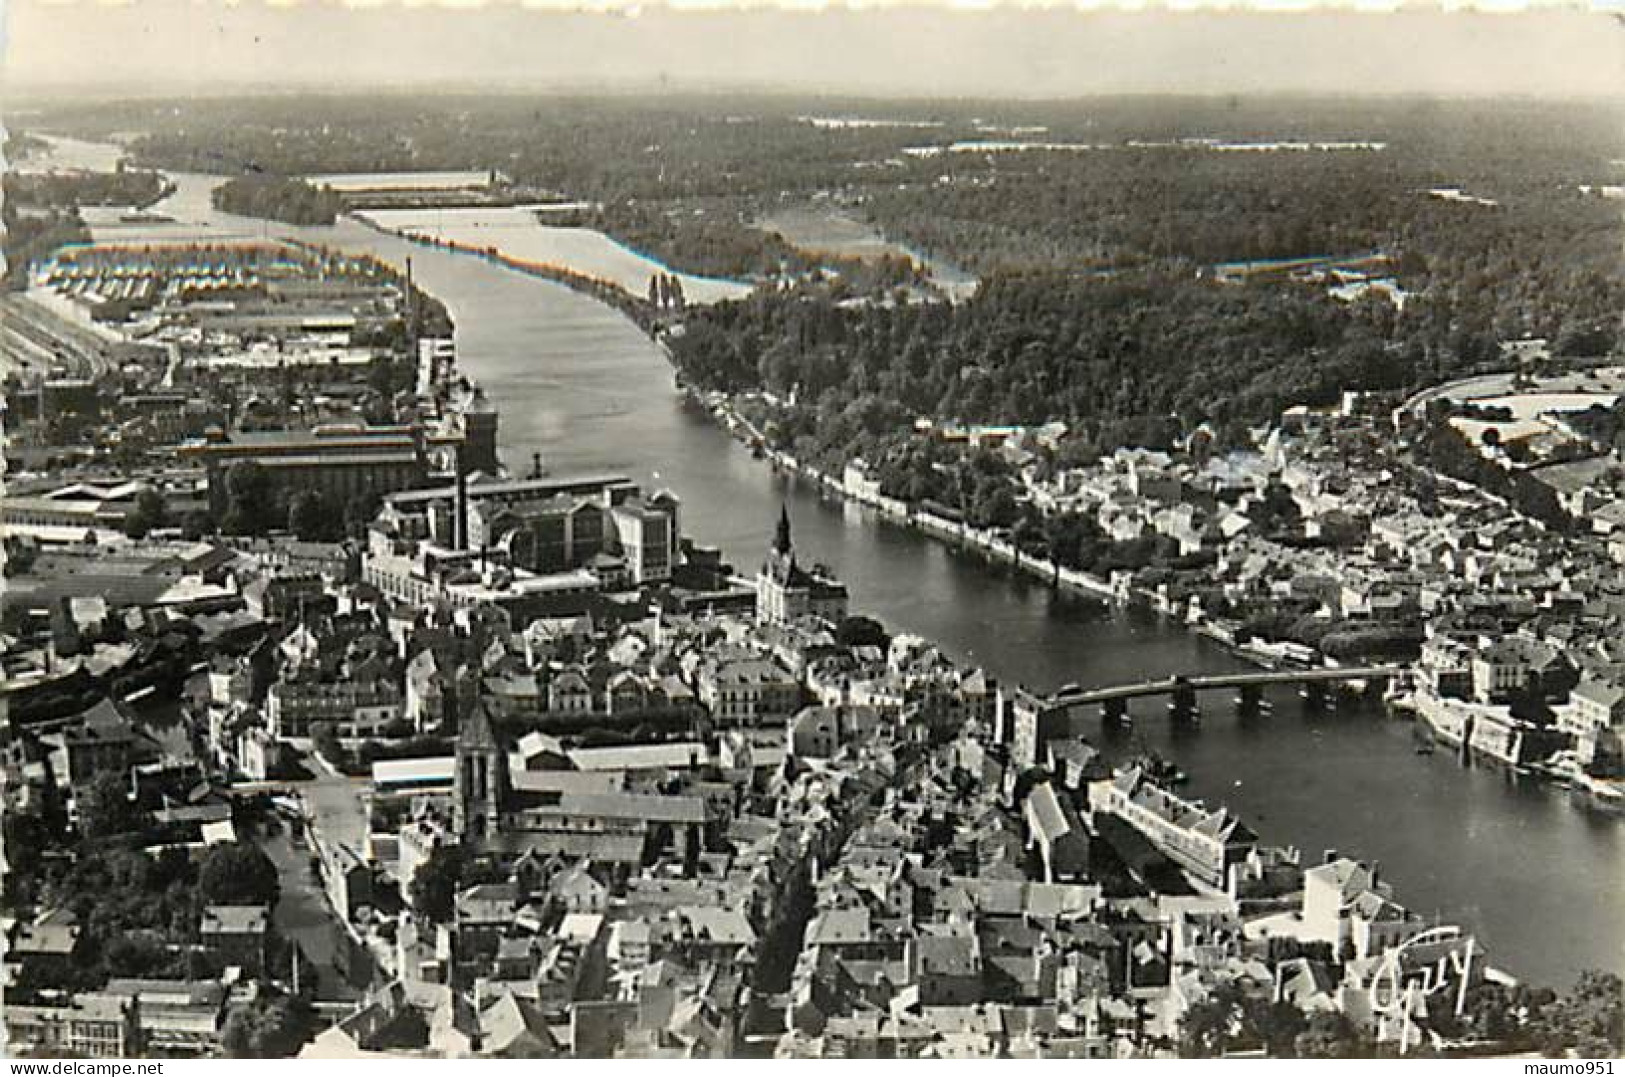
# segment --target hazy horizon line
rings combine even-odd
[[[1427,96],[1613,101],[1625,96],[1625,10],[1589,11],[1569,5],[1487,12],[1399,4],[1381,12],[1359,7],[1219,10],[1198,0],[1134,9],[1049,3],[973,6],[912,3],[821,7],[754,6],[560,8],[551,0],[478,4],[476,0],[369,0],[366,4],[288,0],[143,0],[114,4],[8,0],[5,12],[5,62],[0,81],[9,96],[116,96],[123,100],[369,92],[528,94],[728,93],[906,100],[1069,100],[1108,96],[1227,96],[1301,93],[1368,99]]]
[[[117,80],[13,80],[0,73],[0,87],[7,99],[0,102],[0,115],[33,97],[53,103],[66,100],[103,104],[174,99],[219,100],[292,98],[304,96],[421,98],[427,95],[574,98],[623,98],[654,94],[692,98],[752,97],[782,101],[805,100],[858,104],[1019,102],[1026,104],[1061,104],[1090,101],[1187,100],[1191,101],[1258,100],[1338,101],[1363,100],[1489,101],[1494,100],[1625,105],[1625,85],[1612,92],[1515,89],[1496,89],[1440,91],[1359,87],[1338,91],[1299,89],[1106,90],[1056,94],[988,91],[955,93],[855,88],[837,91],[785,83],[727,83],[655,78],[644,80],[609,80],[599,83],[501,80],[475,81],[460,79],[426,80],[411,86],[378,82],[287,81],[276,83],[221,81],[182,81],[132,90]]]

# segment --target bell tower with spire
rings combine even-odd
[[[784,624],[812,615],[835,625],[846,615],[847,597],[846,588],[819,565],[810,572],[799,565],[794,551],[791,524],[786,505],[782,505],[773,540],[757,576],[757,620],[770,624]]]
[[[775,537],[771,547],[771,552],[781,558],[794,559],[791,526],[786,505],[781,503],[781,513],[777,526]]]
[[[454,774],[453,825],[464,841],[478,841],[491,836],[499,830],[501,809],[507,786],[507,760],[495,735],[483,700],[477,698],[459,723]]]

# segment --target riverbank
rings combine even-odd
[[[1429,750],[1435,745],[1443,746],[1464,763],[1487,763],[1496,768],[1567,791],[1577,803],[1615,816],[1625,816],[1625,782],[1588,775],[1571,751],[1557,751],[1537,760],[1522,758],[1523,738],[1542,731],[1521,729],[1509,721],[1500,708],[1432,695],[1424,686],[1388,699],[1389,710],[1415,719],[1420,737]]]
[[[868,508],[885,520],[957,550],[975,552],[990,562],[1036,579],[1055,590],[1124,607],[1138,605],[1170,619],[1189,631],[1219,644],[1234,657],[1265,669],[1320,667],[1339,664],[1323,653],[1300,643],[1268,644],[1256,639],[1238,640],[1228,623],[1175,607],[1165,592],[1136,584],[1131,572],[1116,572],[1108,579],[1061,567],[1048,559],[1023,552],[993,529],[980,529],[901,500],[885,497],[871,479],[851,472],[838,477],[770,446],[764,434],[721,393],[685,389],[690,399],[705,410],[734,439],[779,472],[811,483],[823,497]],[[1391,680],[1383,694],[1384,713],[1399,720],[1421,720],[1431,736],[1460,750],[1465,757],[1488,761],[1537,782],[1568,790],[1578,803],[1609,815],[1625,816],[1625,790],[1620,783],[1592,777],[1577,766],[1566,768],[1509,757],[1505,744],[1518,744],[1521,738],[1490,729],[1483,722],[1476,737],[1470,724],[1466,730],[1453,729],[1409,703],[1398,702],[1409,678]],[[1364,684],[1352,687],[1353,691],[1369,691]],[[670,352],[661,344],[661,351],[671,360]]]
[[[1009,567],[1062,593],[1098,600],[1120,607],[1140,606],[1175,621],[1183,628],[1219,644],[1237,658],[1264,669],[1310,668],[1340,664],[1314,648],[1294,643],[1271,644],[1257,639],[1238,640],[1230,623],[1179,607],[1165,590],[1139,585],[1130,571],[1115,572],[1108,578],[1059,565],[1049,559],[1023,551],[996,529],[982,529],[900,499],[885,497],[873,480],[850,471],[839,478],[768,445],[765,436],[720,393],[702,393],[689,387],[685,391],[693,402],[706,410],[723,429],[778,471],[812,483],[823,496],[871,509],[881,518],[957,550],[979,553],[990,563]],[[671,353],[661,344],[669,361]]]
[[[884,496],[875,484],[852,474],[839,477],[800,461],[792,454],[770,447],[762,433],[721,394],[706,394],[687,388],[690,398],[710,412],[714,419],[737,440],[776,469],[815,484],[821,492],[839,500],[866,506],[887,520],[940,541],[954,548],[979,552],[993,563],[1006,565],[1066,592],[1124,604],[1139,600],[1164,613],[1174,612],[1153,593],[1133,586],[1129,573],[1115,573],[1110,580],[1058,565],[1048,559],[1026,553],[992,529],[980,529],[912,503]]]

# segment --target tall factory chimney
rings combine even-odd
[[[459,551],[467,550],[469,541],[468,520],[467,468],[465,465],[462,447],[458,446],[456,455],[455,474],[453,536],[455,549]]]
[[[415,364],[419,361],[418,331],[415,288],[413,281],[413,266],[412,259],[409,255],[405,260],[405,317],[407,360]]]

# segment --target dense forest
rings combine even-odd
[[[760,389],[798,402],[772,426],[776,441],[810,457],[837,460],[853,452],[870,454],[906,432],[917,417],[988,423],[1066,421],[1080,441],[1105,450],[1123,442],[1164,446],[1175,433],[1208,421],[1234,440],[1241,424],[1257,423],[1294,404],[1333,404],[1342,389],[1406,389],[1499,361],[1492,323],[1476,320],[1469,305],[1418,298],[1402,313],[1372,297],[1348,305],[1304,284],[1223,285],[1191,278],[1144,274],[1118,277],[1035,273],[988,277],[974,298],[962,304],[841,305],[810,288],[692,310],[669,346],[689,383],[730,392]]]
[[[919,416],[991,422],[1067,420],[1089,446],[1160,439],[1203,420],[1232,430],[1292,404],[1329,402],[1341,388],[1409,388],[1501,362],[1502,341],[1545,336],[1562,356],[1598,357],[1617,351],[1625,297],[1625,205],[1598,192],[1620,182],[1625,141],[1611,109],[1569,102],[1124,98],[1054,102],[813,101],[766,97],[468,97],[423,102],[402,97],[324,99],[319,110],[296,98],[143,103],[64,111],[51,122],[84,135],[142,129],[131,150],[145,164],[241,174],[426,168],[499,169],[516,183],[560,192],[587,205],[579,220],[688,272],[753,278],[769,285],[747,300],[685,311],[670,343],[688,381],[702,388],[767,390],[797,404],[775,416],[774,438],[815,455],[874,451]],[[906,264],[867,271],[798,249],[754,222],[825,199],[892,239],[978,273],[983,287],[965,303],[922,302]],[[1262,259],[1359,257],[1396,292],[1334,297],[1347,272],[1333,260],[1295,273],[1232,268]],[[1048,146],[995,153],[982,139]]]
[[[26,286],[29,268],[62,245],[88,241],[90,232],[75,209],[29,210],[7,198],[0,208],[0,222],[4,228],[5,288],[18,291]]]
[[[142,209],[161,198],[169,189],[162,175],[156,171],[128,169],[111,172],[33,173],[14,172],[6,174],[3,181],[7,202],[15,201],[33,207],[63,209],[80,206],[112,206]]]
[[[331,225],[344,208],[339,195],[327,188],[319,188],[299,178],[279,176],[240,176],[228,180],[212,192],[211,197],[216,208],[244,216],[270,219],[297,225]]]
[[[0,181],[4,196],[0,201],[0,218],[5,231],[3,252],[7,269],[6,286],[13,288],[22,287],[28,267],[64,244],[88,241],[89,232],[78,212],[80,206],[104,206],[145,207],[165,195],[167,188],[161,175],[153,171],[125,170],[107,173],[62,173],[36,174],[8,171]],[[13,138],[7,145],[8,155],[31,143]]]
[[[52,117],[90,134],[134,128],[148,132],[130,147],[138,160],[166,167],[231,174],[498,167],[516,183],[565,192],[633,225],[655,212],[700,231],[746,226],[750,211],[828,191],[862,203],[888,233],[941,236],[927,246],[967,258],[982,269],[1148,255],[1216,261],[1365,249],[1412,230],[1409,218],[1486,208],[1427,199],[1427,189],[1456,185],[1493,200],[1514,217],[1545,201],[1553,224],[1583,198],[1572,187],[1617,182],[1621,135],[1617,117],[1607,107],[1561,102],[1376,100],[1115,98],[1066,102],[885,102],[736,97],[608,98],[445,97],[429,104],[403,97],[324,99],[319,109],[292,98],[102,106]],[[970,140],[1005,138],[1018,127],[1051,146],[1088,145],[1093,151],[927,153]],[[1214,140],[1253,145],[1268,141],[1372,142],[1374,149],[1223,153]],[[874,126],[816,122],[806,113],[866,117]],[[711,199],[734,211],[696,213]]]

